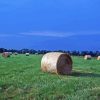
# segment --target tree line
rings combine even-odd
[[[6,52],[10,52],[15,53],[16,52],[20,54],[30,53],[31,54],[44,54],[50,52],[60,52],[67,53],[74,56],[79,56],[90,55],[94,57],[100,56],[100,51],[79,51],[75,50],[73,51],[69,51],[65,50],[67,51],[60,50],[56,50],[52,51],[48,50],[41,50],[27,49],[23,49],[19,50],[11,49],[0,48],[0,53]]]

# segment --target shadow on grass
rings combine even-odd
[[[100,74],[92,73],[85,72],[73,71],[71,75],[71,76],[78,77],[91,77],[100,78]]]

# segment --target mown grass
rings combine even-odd
[[[95,58],[91,60],[84,60],[83,57],[72,57],[73,59],[74,64],[73,65],[73,71],[72,75],[68,76],[59,75],[47,73],[43,73],[40,68],[40,64],[42,56],[43,55],[32,55],[28,56],[22,55],[18,55],[16,56],[14,55],[9,58],[2,58],[4,57],[0,56],[0,100],[100,100],[100,61],[97,61]]]

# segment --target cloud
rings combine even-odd
[[[57,37],[62,38],[67,37],[76,36],[83,35],[81,36],[88,35],[100,35],[100,31],[84,31],[82,32],[30,32],[24,33],[20,33],[20,35],[34,36],[38,36],[51,37]]]
[[[44,31],[46,32],[26,32],[14,34],[0,34],[0,37],[20,37],[31,36],[35,36],[48,37],[53,37],[62,38],[66,37],[79,36],[84,36],[88,35],[86,36],[91,35],[100,35],[100,31],[90,31],[76,32],[48,32]]]
[[[70,33],[66,33],[60,32],[62,33],[58,32],[30,32],[26,33],[19,33],[22,35],[37,36],[41,36],[48,37],[68,37],[73,35],[73,33],[68,32]]]

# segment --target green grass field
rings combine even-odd
[[[28,56],[22,55],[18,55],[16,56],[14,55],[9,58],[3,58],[0,54],[0,100],[100,100],[100,61],[98,61],[95,59],[89,60],[85,60],[81,57],[72,57],[74,63],[73,66],[73,71],[72,75],[68,76],[59,75],[47,73],[42,72],[40,68],[40,64],[42,56],[43,55],[32,55]]]

